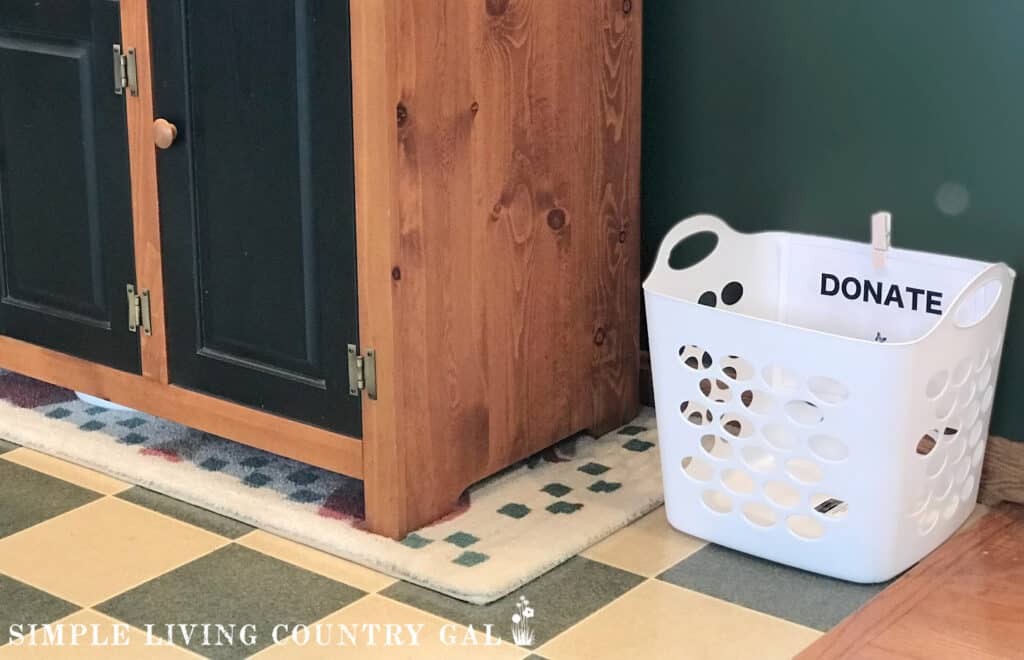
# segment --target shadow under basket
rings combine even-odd
[[[869,244],[778,232],[740,234],[716,217],[703,215],[680,221],[664,239],[653,270],[644,284],[667,516],[676,529],[737,550],[826,575],[864,583],[884,581],[904,571],[948,538],[974,510],[1015,272],[1005,265],[897,249],[888,251],[884,266],[874,266]],[[674,258],[697,245],[705,249],[680,269]]]

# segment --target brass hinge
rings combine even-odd
[[[127,88],[132,96],[138,96],[138,81],[137,74],[136,53],[135,49],[128,49],[126,53],[122,53],[122,46],[116,43],[113,47],[114,73],[114,90],[117,95],[123,95],[125,89]]]
[[[369,398],[373,400],[377,400],[376,357],[374,349],[368,349],[365,356],[359,356],[356,345],[348,344],[349,395],[358,397],[361,390],[365,390]]]
[[[128,314],[128,327],[130,332],[136,333],[141,325],[145,335],[150,336],[152,332],[150,301],[150,294],[149,290],[142,290],[137,293],[134,285],[128,283],[127,288]]]

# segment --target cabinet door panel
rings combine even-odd
[[[156,113],[178,126],[178,141],[158,157],[169,362],[172,382],[354,435],[361,433],[359,399],[348,395],[346,344],[357,343],[350,82],[347,3],[334,0],[181,0],[151,3]]]
[[[117,3],[104,0],[85,2],[6,0],[0,14],[0,283],[0,329],[4,334],[126,370],[139,371],[138,337],[128,331],[125,286],[135,282],[124,100],[113,91],[112,45],[119,42],[120,23]]]

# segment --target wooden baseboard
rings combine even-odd
[[[983,504],[994,505],[1002,501],[1024,504],[1024,442],[1014,441],[998,436],[989,436],[982,473],[979,499]]]
[[[989,436],[982,474],[979,501],[992,507],[1003,501],[1024,504],[1024,441],[1015,441],[999,436]],[[653,386],[649,351],[640,351],[640,384],[639,389],[641,401],[646,405],[654,406]]]

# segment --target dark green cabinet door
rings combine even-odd
[[[105,0],[0,0],[0,283],[0,333],[124,370],[140,371],[138,336],[128,331],[126,285],[134,282],[134,266],[127,139],[124,99],[114,93],[112,46],[120,41],[119,3]]]
[[[360,400],[348,394],[347,344],[357,344],[352,143],[348,3],[336,0],[164,0],[150,3],[156,115],[178,126],[177,142],[157,155],[169,363],[171,382],[358,437],[361,433]]]

